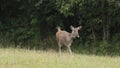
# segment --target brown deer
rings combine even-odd
[[[56,39],[58,43],[59,51],[59,55],[61,55],[61,49],[62,45],[68,46],[67,47],[69,52],[72,56],[72,52],[70,47],[72,43],[74,38],[79,37],[78,30],[79,30],[83,27],[82,26],[76,27],[70,26],[70,27],[72,31],[71,33],[68,32],[60,29],[60,27],[57,27],[58,32],[57,30],[56,35]]]

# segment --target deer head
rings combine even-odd
[[[79,33],[78,32],[82,27],[83,26],[76,27],[70,26],[70,27],[72,31],[71,36],[74,38],[78,37],[79,39]]]

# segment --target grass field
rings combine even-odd
[[[39,51],[33,50],[22,49],[6,48],[0,48],[0,68],[120,68],[120,57],[118,56],[114,57],[104,56],[86,55],[80,54],[75,54],[72,56],[71,56],[67,53],[62,53],[62,56],[60,57],[59,58],[58,53],[52,50],[48,51],[43,51],[37,50]]]

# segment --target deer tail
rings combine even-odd
[[[60,27],[56,27],[57,30],[60,31],[61,31],[61,28]]]

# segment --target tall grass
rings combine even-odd
[[[60,56],[57,54],[59,53],[52,50],[47,51],[33,50],[12,48],[0,48],[0,68],[120,68],[120,57],[118,56],[114,57],[104,56],[86,55],[80,54],[73,54],[73,56],[69,55],[70,54],[66,52],[62,52],[62,56]]]

